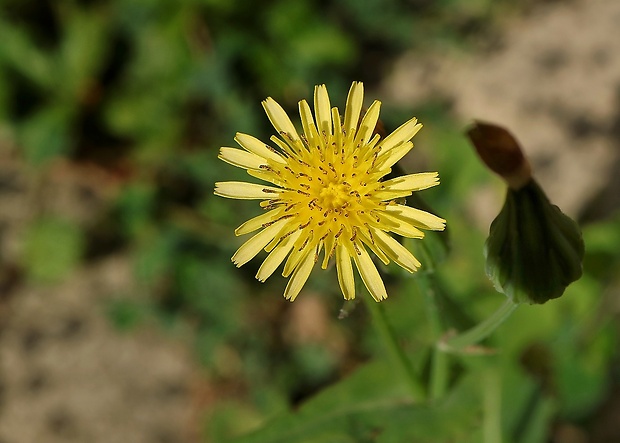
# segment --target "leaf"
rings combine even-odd
[[[346,442],[373,441],[386,443],[403,441],[414,442],[436,442],[465,441],[465,436],[475,432],[479,418],[479,410],[475,406],[478,387],[474,378],[470,377],[456,388],[445,401],[432,404],[414,405],[408,397],[406,384],[394,374],[394,370],[386,362],[374,362],[360,369],[348,378],[323,392],[303,405],[296,413],[288,413],[269,423],[263,428],[249,435],[236,439],[233,443],[281,443],[294,441],[298,443],[331,442],[339,441]]]
[[[531,180],[528,184],[517,190],[509,188],[503,208],[491,225],[489,236],[485,245],[486,269],[497,290],[504,293],[516,303],[526,302],[541,304],[551,299],[560,297],[568,285],[582,276],[582,262],[585,249],[579,226],[556,206],[551,204],[542,190],[535,181]]]

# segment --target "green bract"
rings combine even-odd
[[[485,245],[486,271],[497,289],[504,293],[516,303],[524,302],[541,304],[551,299],[560,297],[568,285],[581,277],[584,251],[584,244],[580,230],[577,224],[556,206],[551,204],[543,191],[535,181],[531,180],[528,184],[517,190],[509,188],[503,208],[491,225],[489,236]]]

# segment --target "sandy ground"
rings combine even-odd
[[[125,334],[115,329],[105,316],[106,303],[115,297],[135,293],[126,257],[109,257],[80,270],[63,283],[50,288],[14,284],[18,277],[7,271],[0,276],[0,443],[109,442],[179,443],[197,441],[199,407],[191,388],[200,370],[180,341],[148,327]],[[593,218],[608,214],[620,205],[619,153],[620,118],[620,0],[577,0],[569,2],[552,2],[535,8],[530,14],[513,19],[493,48],[470,56],[440,52],[426,58],[411,54],[399,60],[383,88],[384,99],[411,105],[434,96],[451,99],[455,116],[465,124],[475,118],[497,122],[512,129],[531,157],[537,176],[553,200],[570,214]],[[20,234],[26,222],[42,212],[73,211],[70,216],[85,223],[105,205],[105,196],[81,192],[92,174],[66,178],[61,172],[37,182],[8,156],[0,161],[0,258],[9,264],[21,254]],[[566,436],[557,442],[586,442],[584,434],[572,428],[559,428]],[[620,407],[612,399],[600,421],[618,422]],[[602,428],[594,443],[620,442],[620,436]]]
[[[28,222],[39,214],[62,214],[84,225],[96,218],[105,205],[105,196],[101,194],[101,177],[93,177],[92,172],[67,174],[67,165],[60,163],[42,178],[31,173],[4,151],[0,163],[0,198],[1,244],[0,251],[5,271],[0,277],[0,443],[104,442],[169,443],[197,441],[192,430],[198,422],[192,414],[195,409],[191,392],[199,370],[186,344],[148,326],[124,333],[113,326],[106,314],[112,300],[122,297],[137,298],[139,292],[132,280],[132,267],[126,256],[110,256],[81,268],[64,281],[53,285],[19,284],[19,275],[10,266],[22,252],[23,246],[19,241]],[[99,183],[99,191],[92,187],[93,183]]]
[[[465,126],[474,119],[492,122],[506,127],[517,136],[533,163],[535,175],[553,201],[570,215],[593,219],[608,214],[620,205],[620,185],[618,177],[620,145],[620,4],[617,0],[576,0],[550,3],[535,8],[529,15],[514,18],[495,41],[486,42],[487,49],[469,56],[438,51],[425,58],[415,54],[405,55],[397,64],[391,76],[385,83],[384,92],[389,99],[409,106],[439,97],[452,103],[455,117]]]

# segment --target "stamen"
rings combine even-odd
[[[272,221],[264,223],[261,227],[265,228],[274,224],[275,223],[284,219],[290,218],[295,216],[295,214],[286,214]]]
[[[343,232],[345,227],[341,223],[341,227],[340,229],[337,233],[334,238],[337,239],[341,236]]]
[[[299,225],[299,229],[303,229],[307,227],[312,221],[313,218],[311,216],[308,221],[306,222],[308,223],[302,224]]]
[[[355,227],[352,228],[352,234],[353,232],[351,239],[350,237],[350,241],[354,242],[357,236],[357,228]]]
[[[369,237],[373,245],[375,244],[375,242],[373,234],[368,224],[369,223],[364,223],[364,225],[367,229],[369,234]]]
[[[310,235],[307,237],[306,238],[302,245],[298,250],[298,251],[302,251],[307,245],[310,240],[310,239],[312,235],[312,231],[310,231]]]

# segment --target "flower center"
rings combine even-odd
[[[324,208],[333,210],[342,209],[344,204],[351,198],[348,194],[350,186],[344,184],[336,181],[329,182],[329,183],[319,191],[318,200],[319,205]]]

